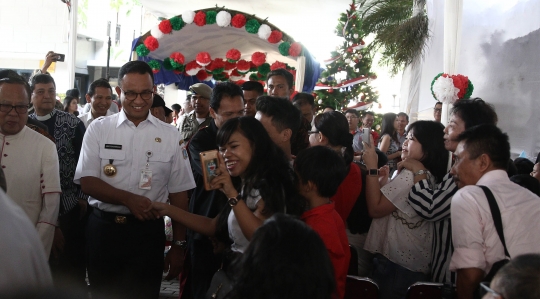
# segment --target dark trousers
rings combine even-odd
[[[414,272],[403,267],[391,261],[382,255],[377,253],[373,259],[374,265],[372,279],[375,280],[379,287],[379,299],[401,299],[405,298],[408,288],[413,284],[420,281],[429,281],[429,275],[419,272]]]
[[[54,257],[52,252],[49,261],[54,282],[56,289],[65,290],[69,289],[70,292],[86,292],[87,288],[85,279],[86,275],[85,242],[85,227],[88,214],[81,216],[80,205],[77,205],[67,213],[59,217],[60,227],[65,241],[64,248],[58,257]]]
[[[190,242],[191,263],[190,276],[193,298],[205,298],[205,295],[210,285],[213,276],[217,271],[221,264],[221,259],[214,254],[212,243],[207,239],[192,239]]]
[[[164,263],[164,248],[165,242],[164,223],[163,219],[144,221],[140,221],[129,215],[124,223],[115,223],[115,214],[102,212],[98,210],[90,214],[86,231],[87,241],[88,275],[92,294],[92,298],[139,298],[150,299],[159,297]]]

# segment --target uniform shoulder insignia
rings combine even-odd
[[[207,125],[205,126],[199,127],[199,129],[197,130],[202,130],[207,128],[210,126]]]

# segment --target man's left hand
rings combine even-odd
[[[173,245],[166,255],[164,262],[164,272],[168,272],[167,277],[166,275],[165,280],[170,280],[174,278],[178,277],[183,268],[184,261],[184,257],[185,251],[179,246]]]

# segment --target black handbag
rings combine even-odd
[[[231,280],[224,269],[220,269],[213,275],[210,286],[206,294],[205,299],[223,299],[232,289],[232,284]]]

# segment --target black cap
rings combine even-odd
[[[170,115],[168,114],[172,113],[172,110],[165,105],[165,101],[164,100],[159,94],[155,93],[153,98],[153,102],[151,108],[158,107],[163,107],[165,111],[165,115]]]

